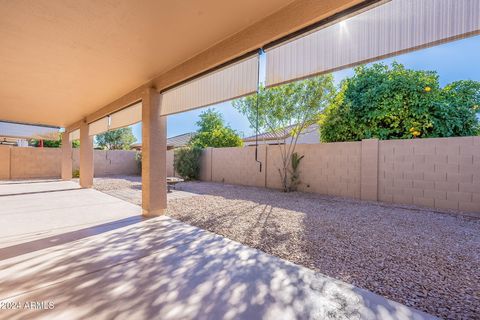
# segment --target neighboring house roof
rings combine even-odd
[[[296,125],[293,125],[286,127],[283,133],[275,134],[271,132],[262,133],[258,134],[258,141],[277,141],[277,139],[281,140],[286,139],[290,137],[293,129],[294,129]],[[303,130],[301,134],[305,134],[319,130],[318,129],[318,124],[312,124]],[[243,139],[244,142],[255,142],[256,140],[256,136],[255,135],[251,136],[250,136]]]
[[[193,132],[194,133],[187,133],[172,137],[168,138],[167,141],[167,146],[174,147],[174,148],[183,147],[187,145],[191,139],[192,138],[197,134]]]
[[[187,133],[168,138],[167,141],[167,147],[171,149],[183,147],[187,145],[192,137],[194,137],[196,133],[192,132],[191,133]],[[130,146],[135,149],[140,149],[142,145],[141,143],[135,143]]]
[[[140,143],[134,143],[130,145],[131,148],[136,149],[141,149],[141,145],[143,144]]]
[[[17,145],[18,138],[4,137],[0,136],[0,145]]]

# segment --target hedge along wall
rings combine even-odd
[[[387,202],[401,204],[411,204],[440,209],[451,209],[475,212],[480,212],[480,137],[459,137],[453,138],[399,140],[380,141],[373,138],[359,142],[327,143],[297,145],[296,152],[305,156],[300,165],[300,191],[366,200]],[[254,157],[255,147],[207,149],[203,151],[200,166],[200,180],[279,189],[281,185],[279,171],[281,161],[279,146],[259,146],[258,156],[263,165],[261,173]]]
[[[61,175],[61,148],[31,148],[0,146],[0,179],[24,179],[47,178],[59,178]],[[139,174],[138,167],[135,158],[135,151],[113,150],[110,151],[94,150],[94,172],[95,176],[101,176],[119,174]],[[73,169],[79,169],[79,149],[74,149],[72,153]]]

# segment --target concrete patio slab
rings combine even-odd
[[[0,309],[0,319],[169,319],[434,319],[431,316],[315,272],[165,216],[100,230],[95,225],[92,216],[85,222],[93,225],[80,231],[81,235],[65,239],[57,245],[41,246],[43,239],[37,239],[39,246],[15,253],[15,245],[4,244],[0,250],[0,305],[9,306],[10,310]],[[96,210],[98,222],[111,219],[113,214],[99,209],[96,200],[114,201],[110,197],[94,190],[75,190],[71,197],[81,197],[88,205],[74,209],[80,216]],[[21,212],[27,200],[13,195],[17,200],[9,199],[9,209],[6,214],[0,208],[0,220],[7,221],[6,217],[18,226],[15,205]],[[57,227],[53,211],[63,220],[68,217],[72,207],[60,208],[60,203],[53,203],[50,222],[52,227]],[[133,212],[122,211],[118,220]],[[74,227],[63,221],[64,228]],[[62,239],[62,233],[52,236]],[[36,214],[32,208],[29,215]]]
[[[14,180],[10,181],[0,180],[0,196],[24,195],[28,194],[32,194],[44,192],[52,192],[59,191],[76,189],[80,189],[80,186],[76,183],[70,181],[52,180],[22,180],[18,181]]]
[[[4,227],[0,228],[0,248],[10,247],[16,245],[31,245],[42,246],[36,240],[48,241],[57,246],[59,239],[48,238],[61,234],[65,237],[66,233],[70,233],[70,241],[74,238],[79,236],[72,233],[85,231],[93,234],[91,227],[104,228],[111,224],[124,224],[140,219],[141,210],[139,207],[103,193],[89,189],[81,189],[76,182],[56,181],[0,182],[0,218]]]

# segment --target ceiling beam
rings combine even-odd
[[[162,90],[228,61],[254,50],[263,47],[264,45],[326,18],[366,1],[367,0],[296,0],[260,21],[209,48],[174,68],[160,75],[86,117],[88,123],[108,115],[140,100],[141,94],[145,89],[153,87],[158,91]],[[67,127],[68,131],[76,129],[81,121],[77,121]]]

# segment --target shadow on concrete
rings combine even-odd
[[[38,194],[47,193],[51,193],[62,192],[66,191],[77,190],[81,188],[66,188],[64,189],[46,190],[36,191],[28,192],[10,193],[4,193],[0,194],[0,198],[1,197],[19,196],[26,195]]]
[[[143,216],[134,216],[123,219],[89,227],[48,237],[19,244],[7,247],[0,248],[0,260],[8,259],[17,256],[48,248],[55,246],[61,245],[78,240],[96,235],[120,228],[146,220]]]
[[[39,180],[0,180],[0,185],[9,185],[24,184],[43,183],[54,182],[63,181],[59,179],[41,179]]]
[[[0,312],[0,319],[12,320],[37,317],[61,318],[67,315],[69,319],[246,319],[376,319],[388,314],[391,319],[423,319],[422,315],[400,305],[359,289],[344,284],[288,262],[168,218],[157,218],[67,245],[53,248],[47,252],[22,256],[2,262],[0,270],[0,299],[13,298],[19,301],[54,301],[55,309],[38,311],[18,310]]]

